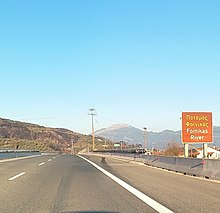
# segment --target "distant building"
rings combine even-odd
[[[211,159],[220,159],[220,151],[215,147],[208,147],[207,151],[208,155],[208,158]],[[203,158],[203,149],[199,148],[197,149],[198,153],[197,158]]]

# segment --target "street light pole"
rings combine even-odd
[[[94,116],[98,115],[96,114],[96,110],[93,108],[92,108],[88,110],[90,111],[88,115],[91,115],[92,121],[92,140],[93,152],[95,148],[95,143],[94,128]]]
[[[144,148],[148,149],[147,148],[147,128],[146,127],[142,128],[144,129]]]
[[[73,137],[71,140],[71,154],[73,154]]]

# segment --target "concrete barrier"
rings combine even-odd
[[[220,180],[220,160],[206,159],[185,158],[179,157],[172,157],[158,156],[154,156],[150,155],[152,156],[145,156],[145,164],[162,168],[173,171],[178,172],[189,175],[203,177],[212,179],[216,179]]]
[[[220,180],[220,160],[208,159],[185,158],[181,157],[169,157],[165,156],[147,155],[141,154],[121,153],[111,153],[110,157],[111,156],[113,156],[123,158],[129,160],[133,160],[138,162],[142,162],[148,165],[160,168],[185,174],[195,176],[207,178],[212,179]]]
[[[203,176],[207,177],[211,177],[211,178],[220,180],[220,160],[210,159],[206,159],[202,162],[204,162],[203,167]]]

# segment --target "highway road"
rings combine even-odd
[[[164,171],[141,165],[113,159],[103,159],[99,157],[94,157],[88,156],[84,159],[74,155],[48,155],[43,156],[10,161],[0,161],[0,212],[28,212],[51,213],[92,212],[175,212],[220,212],[220,184],[216,182],[212,182]],[[90,164],[95,162],[95,165]]]

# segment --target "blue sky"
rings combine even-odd
[[[139,128],[146,126],[149,130],[158,131],[166,129],[180,130],[181,126],[180,116],[182,111],[212,111],[214,125],[220,125],[220,36],[220,1],[188,1],[160,0],[152,1],[142,0],[106,0],[24,1],[0,1],[0,71],[1,76],[0,93],[1,100],[0,109],[0,117],[36,123],[41,125],[55,127],[65,127],[81,133],[91,133],[91,119],[87,114],[90,107],[96,108],[97,114],[95,128],[99,129],[117,123],[126,123]]]

